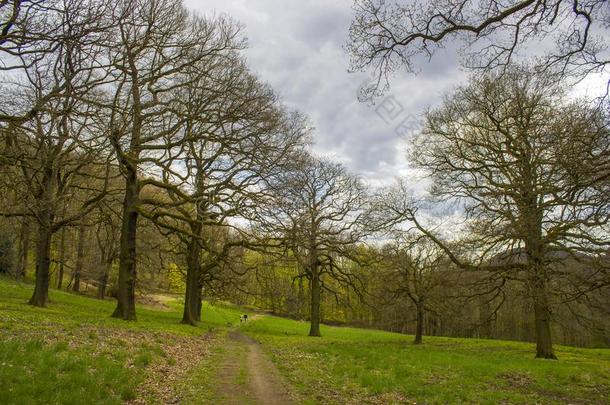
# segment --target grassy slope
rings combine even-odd
[[[379,331],[348,328],[322,327],[323,338],[307,338],[308,324],[274,317],[264,317],[245,326],[245,331],[265,345],[280,368],[305,397],[312,398],[312,402],[335,403],[390,403],[394,402],[441,403],[610,403],[610,349],[584,349],[557,346],[558,361],[533,359],[534,348],[532,344],[515,342],[475,339],[425,338],[423,346],[411,345],[412,337]]]
[[[181,310],[179,302],[170,302],[168,311],[154,310],[138,307],[138,322],[128,322],[109,318],[115,304],[111,301],[101,301],[55,290],[51,291],[51,304],[46,308],[35,308],[25,304],[33,291],[30,285],[17,283],[0,277],[0,387],[0,404],[18,403],[23,404],[51,403],[56,404],[78,403],[117,404],[136,397],[136,386],[145,380],[151,362],[167,362],[171,367],[173,359],[164,357],[162,346],[175,339],[200,336],[212,329],[222,329],[230,322],[238,321],[239,314],[235,309],[204,306],[206,321],[196,328],[179,324]]]
[[[379,331],[344,328],[322,327],[323,338],[307,338],[308,324],[264,315],[242,326],[245,332],[262,342],[282,371],[303,396],[313,403],[416,402],[421,403],[452,403],[461,402],[484,403],[610,403],[610,350],[598,350],[557,347],[558,361],[534,360],[532,344],[489,340],[426,338],[423,346],[412,346],[411,337]],[[211,329],[223,330],[229,321],[235,325],[239,315],[238,309],[207,306],[203,309],[205,321],[197,328],[178,324],[181,315],[179,302],[170,302],[166,312],[138,307],[138,322],[126,322],[109,318],[115,304],[111,301],[100,301],[53,290],[51,294],[52,303],[47,309],[34,308],[25,304],[31,293],[31,287],[0,278],[0,387],[0,403],[36,404],[41,403],[118,403],[135,397],[138,385],[143,384],[156,365],[169,368],[175,360],[162,355],[168,341],[199,337]],[[203,403],[216,383],[215,375],[222,357],[222,347],[216,344],[207,360],[176,381],[162,380],[161,385],[173,384],[184,387],[184,403]],[[187,339],[182,346],[191,344]]]

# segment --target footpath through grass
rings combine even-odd
[[[205,320],[197,327],[178,324],[181,318],[181,304],[178,300],[168,302],[164,311],[137,306],[137,322],[127,322],[109,317],[115,306],[114,300],[103,301],[55,290],[50,291],[51,302],[47,308],[36,308],[26,304],[32,292],[32,286],[0,277],[0,404],[119,404],[129,400],[135,403],[165,403],[174,399],[188,373],[198,367],[205,367],[215,334],[208,332],[222,330],[230,323],[239,322],[239,313],[236,309],[204,305]]]
[[[372,330],[322,326],[322,338],[307,337],[309,324],[265,315],[243,327],[243,331],[260,341],[272,355],[276,364],[305,398],[311,398],[311,403],[422,403],[540,404],[571,403],[610,404],[610,349],[585,349],[556,346],[559,361],[534,359],[534,344],[492,340],[425,337],[423,346],[413,346],[411,336]]]

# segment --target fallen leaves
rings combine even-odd
[[[162,354],[154,359],[146,368],[146,377],[143,383],[138,386],[136,392],[136,399],[127,403],[135,405],[154,403],[169,404],[179,404],[182,394],[180,390],[180,384],[190,372],[210,355],[210,347],[215,338],[210,334],[198,337],[188,337],[169,335],[160,345]],[[158,338],[164,334],[156,334]]]

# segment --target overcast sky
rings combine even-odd
[[[437,104],[441,93],[460,81],[461,75],[451,50],[437,57],[416,77],[405,75],[395,78],[387,98],[382,98],[373,106],[357,101],[357,90],[367,78],[366,74],[348,74],[348,57],[343,49],[352,15],[351,0],[303,0],[297,1],[273,0],[187,0],[185,5],[207,15],[214,13],[227,13],[244,25],[249,47],[246,53],[250,66],[261,78],[270,83],[288,105],[307,114],[315,127],[315,152],[332,156],[341,160],[353,171],[363,176],[373,184],[386,180],[406,171],[404,138],[415,129],[425,106]]]
[[[353,171],[361,175],[374,185],[391,182],[395,176],[406,174],[405,138],[415,131],[426,107],[438,105],[441,95],[464,80],[466,75],[459,67],[455,50],[450,47],[436,54],[432,61],[419,63],[420,72],[416,77],[403,72],[393,79],[391,89],[386,98],[380,98],[374,107],[357,100],[358,89],[367,78],[367,74],[348,74],[348,57],[343,49],[352,15],[352,0],[187,0],[185,5],[206,15],[226,13],[245,25],[245,34],[250,45],[246,54],[251,68],[274,87],[286,104],[307,114],[316,128],[314,150],[320,154],[332,156],[341,160]]]

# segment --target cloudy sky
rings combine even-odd
[[[351,0],[306,0],[296,1],[272,0],[187,0],[185,5],[204,14],[226,13],[244,24],[249,46],[247,56],[250,65],[264,80],[269,82],[287,104],[307,114],[315,127],[315,152],[341,159],[352,170],[374,183],[384,182],[406,171],[404,139],[417,128],[420,115],[426,106],[437,103],[440,95],[456,83],[462,75],[450,50],[435,58],[429,67],[415,77],[404,76],[395,78],[387,98],[382,98],[373,106],[357,101],[358,89],[367,78],[366,74],[348,74],[348,57],[343,49],[352,15]]]
[[[361,175],[374,185],[391,182],[395,176],[407,173],[404,139],[417,130],[422,113],[426,107],[437,105],[442,94],[461,82],[466,76],[457,63],[457,51],[450,47],[436,54],[432,61],[420,63],[421,72],[416,76],[403,73],[394,78],[391,89],[386,97],[378,100],[374,107],[357,101],[358,89],[367,78],[367,74],[348,74],[348,57],[343,49],[352,15],[352,0],[301,0],[297,1],[275,0],[187,0],[185,5],[206,15],[226,13],[245,25],[245,31],[249,44],[247,55],[251,68],[273,86],[287,104],[307,114],[315,127],[315,152],[342,160],[352,171]]]

